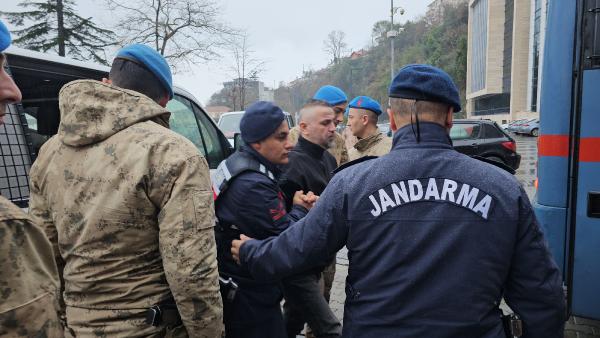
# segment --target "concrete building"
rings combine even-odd
[[[245,106],[257,101],[274,101],[274,90],[264,86],[264,82],[252,79],[235,79],[235,80],[223,83],[225,91],[229,92],[233,92],[240,89],[242,82],[245,89]],[[237,106],[240,103],[236,103]]]
[[[468,46],[467,67],[467,117],[472,118],[482,118],[495,120],[499,123],[504,123],[518,119],[537,117],[538,93],[543,45],[543,36],[547,4],[547,0],[469,0]]]

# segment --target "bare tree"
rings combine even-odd
[[[22,1],[18,6],[28,10],[20,12],[6,12],[0,11],[0,15],[5,16],[9,22],[20,28],[11,32],[15,35],[14,43],[25,48],[45,52],[52,50],[56,51],[60,56],[68,56],[80,60],[90,60],[106,64],[106,58],[104,54],[104,48],[114,44],[116,37],[112,31],[100,27],[95,24],[91,17],[87,18],[81,16],[77,13],[75,0],[47,0],[45,1]],[[31,24],[26,27],[26,23]]]
[[[233,77],[234,77],[232,91],[232,102],[234,106],[234,110],[244,110],[248,103],[247,96],[248,84],[252,81],[257,81],[260,73],[264,70],[265,62],[253,57],[254,52],[251,48],[251,46],[248,41],[248,36],[244,33],[238,38],[231,42],[231,52],[232,62],[229,70]]]
[[[342,54],[347,51],[347,43],[344,41],[345,37],[345,33],[342,31],[336,30],[338,31],[331,31],[328,35],[326,40],[324,40],[324,45],[323,50],[327,53],[332,57],[332,63],[337,64],[341,58]]]
[[[189,65],[197,60],[210,61],[217,57],[219,48],[225,46],[228,38],[235,34],[235,31],[219,20],[221,10],[213,0],[131,0],[126,2],[121,0],[106,0],[109,8],[117,13],[122,13],[117,25],[120,32],[123,44],[134,43],[142,43],[151,45],[174,66],[181,65]]]

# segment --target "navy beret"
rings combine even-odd
[[[347,97],[345,93],[339,88],[331,85],[327,85],[320,88],[314,95],[312,99],[325,102],[332,106],[347,102]]]
[[[450,76],[442,70],[433,66],[420,64],[411,64],[402,68],[394,78],[389,88],[389,97],[396,98],[400,98],[445,103],[453,107],[455,112],[461,111],[459,92],[457,88]]]
[[[4,50],[10,46],[12,39],[11,41],[11,36],[7,28],[1,20],[0,21],[0,52],[4,51]]]
[[[382,112],[381,107],[379,103],[373,99],[367,96],[358,96],[351,101],[348,106],[350,108],[365,109],[370,111],[374,113],[378,116],[382,114]]]
[[[240,122],[240,130],[242,139],[247,143],[253,143],[258,142],[268,137],[276,131],[284,120],[285,116],[282,109],[270,102],[264,101],[258,101],[247,108]]]
[[[155,50],[148,46],[140,44],[132,44],[121,49],[117,54],[116,58],[125,59],[142,65],[155,75],[169,94],[169,98],[172,99],[174,94],[172,86],[172,76],[170,68],[164,57]]]

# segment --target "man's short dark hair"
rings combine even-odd
[[[109,75],[112,84],[118,87],[138,92],[147,96],[156,102],[158,102],[165,97],[168,96],[167,90],[162,85],[158,78],[147,69],[141,65],[129,60],[120,58],[116,58],[113,62]]]

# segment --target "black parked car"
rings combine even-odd
[[[495,122],[488,120],[464,120],[460,119],[454,121],[450,134],[455,149],[464,154],[471,156],[479,156],[487,159],[496,161],[504,164],[515,170],[519,168],[521,157],[516,151],[516,144],[515,140],[503,131]]]

